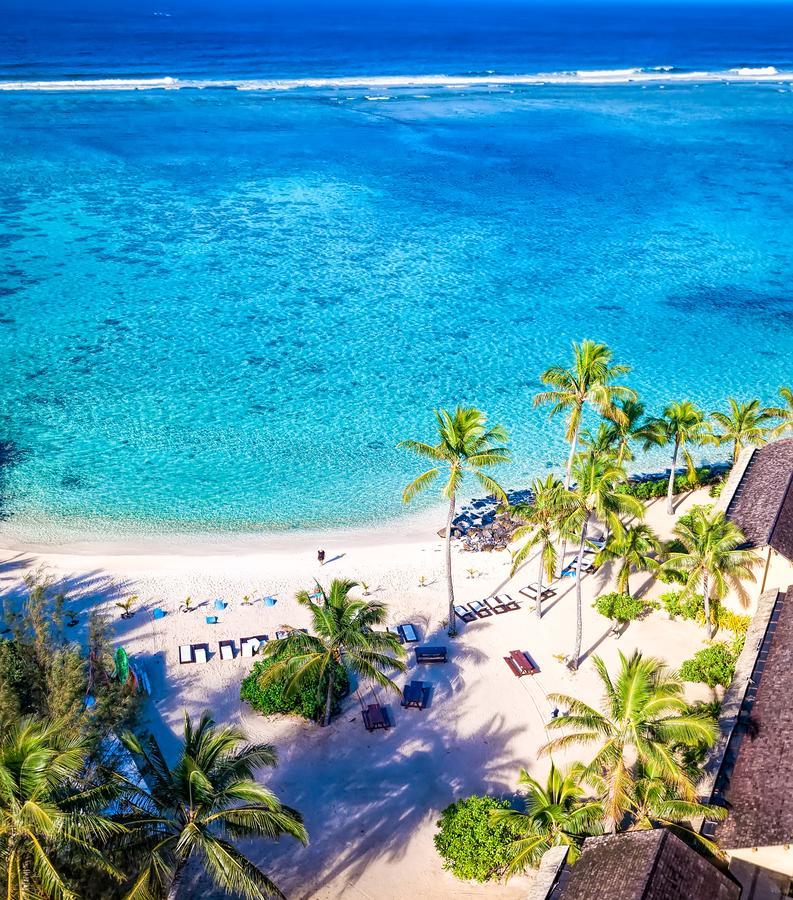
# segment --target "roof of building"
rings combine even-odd
[[[580,859],[570,870],[568,878],[559,895],[559,900],[687,900],[738,900],[741,890],[736,882],[666,829],[655,829],[591,838],[585,841]]]
[[[789,587],[783,600],[751,713],[751,730],[743,740],[725,794],[730,810],[730,817],[718,826],[717,841],[724,849],[775,846],[793,842],[793,795],[790,787],[793,782],[793,705],[789,701],[793,688],[793,587]]]
[[[737,525],[746,537],[748,546],[755,547],[769,546],[793,562],[793,437],[776,441],[759,448],[750,448],[744,451],[736,464],[734,476],[728,479],[721,505],[729,519]]]

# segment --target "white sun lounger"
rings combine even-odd
[[[488,617],[493,615],[493,611],[485,604],[479,601],[474,601],[469,603],[469,608],[480,618]]]
[[[180,664],[186,664],[195,662],[192,645],[179,645],[179,660]]]
[[[222,660],[234,660],[234,646],[233,641],[229,640],[219,641],[219,646],[220,656]]]
[[[398,626],[406,642],[410,643],[418,641],[418,636],[413,624],[402,624],[404,625]]]
[[[194,646],[195,661],[198,663],[206,663],[208,660],[208,656],[206,648],[203,646]]]

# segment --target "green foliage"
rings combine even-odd
[[[691,659],[684,661],[680,669],[680,676],[684,681],[704,683],[712,688],[717,685],[728,686],[732,679],[736,658],[732,648],[723,642],[717,642],[697,652]]]
[[[638,618],[647,608],[644,601],[626,594],[617,592],[611,592],[599,596],[593,607],[603,616],[623,624]]]
[[[735,613],[718,605],[716,620],[719,627],[731,631],[737,637],[745,637],[752,617]]]
[[[492,815],[494,811],[508,810],[511,806],[505,801],[486,796],[472,796],[457,801],[444,809],[437,823],[439,830],[434,839],[436,849],[444,861],[443,867],[453,873],[458,879],[482,882],[498,879],[505,871],[510,861],[510,845],[519,837],[515,826],[508,821],[495,821]]]
[[[311,720],[317,720],[322,717],[328,681],[327,675],[323,678],[321,687],[317,676],[313,671],[303,678],[299,686],[291,695],[286,694],[286,680],[274,680],[267,682],[262,676],[276,664],[276,659],[264,659],[256,662],[251,671],[242,681],[240,696],[256,710],[265,715],[278,714],[296,714]],[[335,663],[332,714],[338,712],[340,700],[349,693],[349,681],[346,671],[340,664]]]
[[[682,473],[675,476],[673,490],[675,494],[687,492],[699,487],[715,484],[723,479],[723,473],[719,470],[715,470],[708,467],[701,467],[695,470],[695,477],[693,478],[687,473]],[[666,476],[660,476],[642,481],[631,481],[622,486],[621,491],[642,500],[648,500],[666,497],[668,488],[668,480]]]
[[[714,499],[720,497],[722,491],[726,482],[726,478],[713,484],[712,484],[709,490],[709,496]]]
[[[702,595],[679,590],[664,593],[660,598],[660,602],[671,618],[678,618],[686,620],[697,620],[704,617],[704,599]]]

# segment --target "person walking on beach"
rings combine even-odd
[[[325,557],[325,553],[324,549],[319,549],[317,555],[318,560],[320,564],[324,566]]]

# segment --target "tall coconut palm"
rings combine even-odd
[[[516,504],[512,509],[512,515],[523,523],[513,532],[512,541],[518,541],[527,538],[524,544],[513,556],[511,573],[513,576],[521,564],[527,559],[534,548],[539,548],[537,559],[537,581],[539,589],[535,601],[535,611],[538,618],[542,616],[542,598],[544,577],[552,581],[556,569],[557,555],[556,539],[560,521],[564,518],[566,510],[565,503],[567,496],[562,483],[549,474],[545,479],[535,479],[531,486],[532,502],[527,504]]]
[[[782,405],[769,408],[767,411],[775,418],[782,420],[773,428],[772,437],[781,437],[790,432],[793,432],[793,390],[789,387],[780,387],[779,392],[782,399]]]
[[[208,711],[203,713],[196,727],[185,712],[183,739],[175,765],[170,767],[153,738],[144,744],[138,737],[128,733],[122,738],[127,748],[141,759],[148,790],[136,786],[129,799],[135,810],[123,817],[143,843],[144,864],[127,891],[126,900],[159,900],[176,897],[181,876],[191,859],[201,864],[213,885],[226,893],[254,900],[284,896],[270,877],[241,852],[233,841],[244,838],[276,840],[286,834],[305,844],[308,838],[299,813],[281,803],[272,791],[254,779],[257,769],[277,764],[274,747],[262,743],[246,744],[243,733],[234,726],[216,726]]]
[[[397,445],[431,461],[434,465],[416,478],[404,489],[402,497],[404,503],[408,503],[421,492],[429,488],[443,472],[445,477],[441,495],[449,502],[445,534],[445,555],[448,597],[448,634],[455,635],[454,593],[451,554],[451,533],[455,512],[457,496],[462,487],[466,475],[471,475],[488,492],[504,503],[507,499],[504,489],[484,470],[510,460],[510,454],[505,445],[508,440],[506,430],[499,424],[488,427],[485,413],[473,407],[457,407],[453,414],[445,409],[436,409],[437,441],[435,445],[413,440],[404,440]]]
[[[631,595],[630,578],[631,571],[653,571],[659,566],[658,558],[664,548],[662,542],[646,523],[640,522],[624,526],[622,530],[610,535],[604,546],[599,552],[596,559],[598,564],[609,561],[618,560],[621,564],[616,575],[616,587],[619,592]]]
[[[760,558],[755,552],[741,548],[745,541],[744,535],[736,525],[726,519],[724,513],[711,511],[709,507],[693,507],[689,514],[675,525],[674,534],[685,550],[670,553],[661,568],[682,573],[686,576],[686,590],[692,593],[701,588],[704,600],[705,628],[711,637],[711,604],[713,600],[722,600],[732,587],[743,605],[748,605],[749,597],[744,585],[744,581],[755,582],[755,576],[752,569],[759,564]]]
[[[674,515],[674,482],[680,454],[682,454],[690,473],[694,472],[694,464],[688,449],[690,445],[700,444],[707,440],[710,432],[703,411],[689,400],[669,404],[664,410],[662,417],[651,420],[648,424],[645,446],[673,444],[673,451],[667,493],[667,511],[669,515]]]
[[[588,527],[594,518],[603,522],[612,534],[621,534],[623,527],[620,516],[628,515],[640,518],[644,515],[644,506],[638,499],[618,491],[618,486],[627,480],[625,470],[615,465],[611,458],[604,458],[596,453],[587,451],[576,456],[573,466],[574,487],[568,490],[564,501],[566,512],[559,529],[566,535],[577,534],[579,544],[576,571],[576,627],[575,648],[570,660],[571,668],[577,669],[581,653],[582,631],[582,598],[581,593],[582,559],[587,540]]]
[[[14,900],[39,900],[43,898],[69,900],[78,896],[59,869],[57,854],[68,855],[72,864],[83,859],[120,882],[124,877],[105,857],[99,848],[126,830],[101,813],[118,793],[113,783],[86,785],[83,781],[88,751],[78,738],[68,737],[63,724],[23,718],[4,728],[0,740],[0,873],[3,895]]]
[[[714,439],[717,444],[733,443],[732,459],[735,464],[742,449],[747,446],[759,446],[765,443],[772,430],[770,423],[775,417],[773,410],[762,408],[758,399],[742,403],[731,397],[727,399],[728,412],[715,411],[711,413],[711,418],[715,424]]]
[[[657,659],[644,657],[637,651],[628,658],[620,652],[620,669],[613,681],[603,660],[595,656],[593,661],[604,692],[601,708],[596,709],[577,698],[559,694],[550,694],[550,699],[568,711],[548,723],[548,729],[568,732],[552,739],[540,749],[542,753],[550,753],[570,747],[598,745],[594,756],[583,774],[603,779],[604,818],[608,829],[615,831],[631,806],[631,791],[641,766],[653,766],[659,778],[676,789],[683,800],[694,801],[696,789],[674,749],[676,745],[712,744],[716,736],[715,722],[706,715],[691,712],[684,697],[682,682]]]
[[[534,406],[550,406],[550,415],[565,414],[567,418],[565,437],[570,446],[564,481],[566,489],[570,486],[573,462],[576,452],[585,405],[590,404],[603,416],[617,422],[625,422],[626,415],[618,401],[636,400],[636,394],[631,388],[613,382],[630,372],[630,366],[612,363],[613,352],[607,345],[587,339],[572,345],[573,359],[569,368],[559,365],[551,366],[540,375],[540,380],[551,389],[538,393],[534,399]]]
[[[700,803],[695,799],[684,799],[674,787],[658,774],[653,764],[637,767],[637,776],[630,789],[629,830],[647,830],[665,826],[685,839],[695,841],[711,853],[718,854],[718,847],[692,827],[692,822],[702,818],[712,821],[722,821],[728,816],[728,810],[724,807]]]
[[[581,763],[575,763],[566,769],[559,769],[552,763],[546,782],[542,784],[525,770],[521,771],[518,784],[527,788],[523,810],[496,810],[491,814],[494,821],[508,821],[519,835],[510,848],[511,855],[508,872],[515,873],[529,866],[536,866],[544,853],[553,846],[568,846],[568,861],[574,862],[580,854],[580,846],[586,837],[602,832],[603,807],[599,801],[586,798],[582,781],[585,768]]]
[[[606,425],[612,446],[616,449],[616,461],[619,466],[634,459],[632,444],[645,443],[652,435],[652,430],[645,416],[645,406],[642,402],[632,399],[625,399],[617,405],[623,414]]]
[[[285,680],[287,693],[297,691],[306,679],[316,679],[320,690],[325,689],[323,725],[328,726],[331,716],[335,666],[340,665],[360,678],[398,693],[401,688],[385,673],[389,670],[405,671],[404,650],[395,634],[374,629],[384,625],[387,617],[387,608],[383,603],[350,597],[351,591],[360,585],[352,580],[333,579],[328,592],[317,583],[315,592],[300,591],[296,596],[297,603],[310,611],[313,635],[290,627],[286,637],[266,642],[263,655],[275,661],[261,676],[262,684]]]

